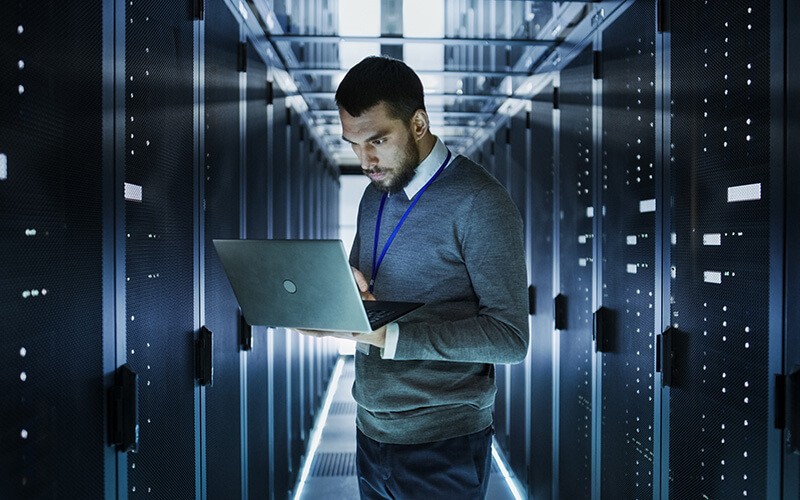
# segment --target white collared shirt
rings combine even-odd
[[[436,142],[430,153],[420,164],[417,169],[414,176],[404,190],[409,200],[411,200],[439,169],[446,158],[449,150],[437,136]],[[453,162],[455,156],[451,156],[448,166]]]

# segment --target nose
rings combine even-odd
[[[361,152],[360,158],[361,164],[361,168],[366,171],[372,170],[373,168],[377,166],[378,161],[376,156],[372,152],[365,148]]]

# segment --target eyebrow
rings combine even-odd
[[[384,137],[390,133],[389,131],[384,131],[382,130],[366,139],[365,142],[370,142]],[[352,141],[348,139],[343,135],[340,137],[346,142],[350,144],[356,145],[357,143]]]

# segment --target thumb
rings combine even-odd
[[[350,266],[353,273],[354,278],[358,287],[361,292],[367,292],[369,288],[368,282],[362,272],[354,267]]]

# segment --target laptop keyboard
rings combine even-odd
[[[381,321],[393,314],[393,311],[389,310],[384,310],[369,309],[367,312],[369,323],[373,324]]]

